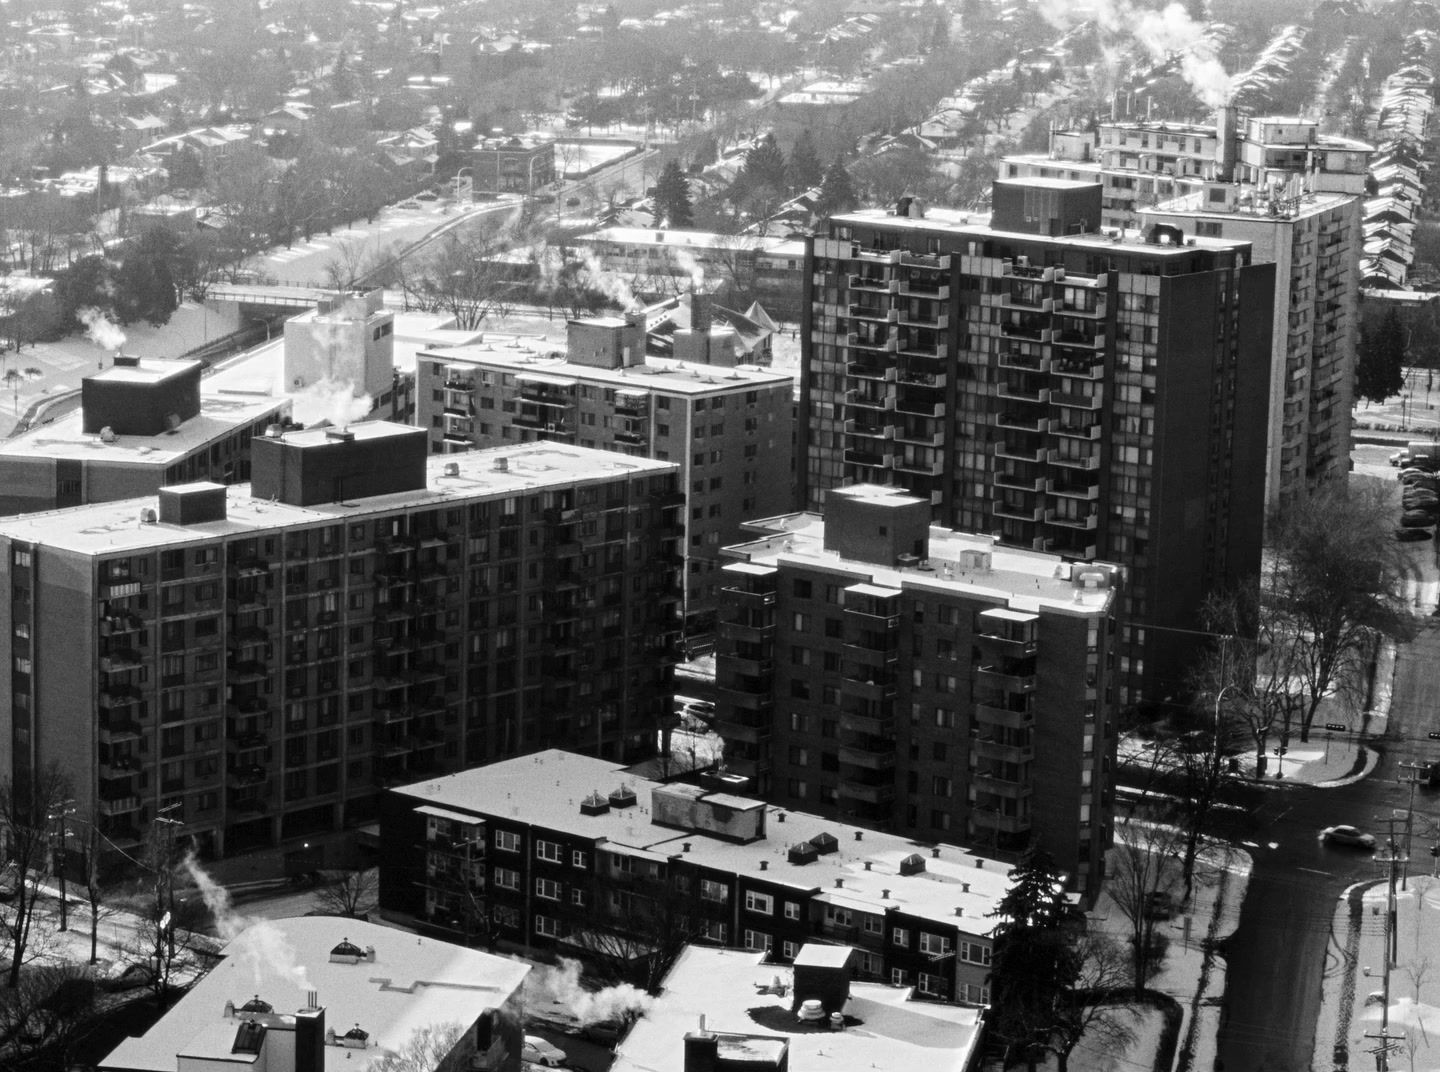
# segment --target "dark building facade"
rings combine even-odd
[[[815,510],[829,489],[857,482],[894,483],[931,502],[936,521],[961,531],[995,534],[1003,544],[1052,552],[1073,560],[1119,562],[1128,572],[1123,614],[1128,627],[1117,656],[1129,700],[1169,696],[1182,688],[1199,607],[1207,593],[1257,575],[1260,566],[1274,265],[1251,265],[1249,244],[1195,238],[1176,228],[1156,227],[1140,238],[1098,234],[1099,185],[1036,179],[996,183],[994,214],[988,225],[926,215],[912,203],[893,215],[859,213],[831,218],[808,249],[800,422],[803,501]]]
[[[158,496],[0,521],[5,656],[0,682],[6,778],[60,764],[70,776],[77,814],[92,818],[111,846],[131,852],[163,812],[205,852],[224,853],[285,844],[369,821],[382,787],[558,744],[618,760],[652,754],[661,718],[670,710],[673,652],[678,638],[679,494],[672,465],[556,444],[496,449],[453,459],[427,458],[423,431],[371,421],[349,431],[315,431],[262,440],[255,486],[162,488]],[[344,475],[342,499],[311,496],[315,476]],[[291,484],[278,477],[282,465],[307,476]]]

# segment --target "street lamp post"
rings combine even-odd
[[[462,201],[462,188],[471,192],[471,196],[463,199],[466,200],[473,200],[473,166],[466,166],[459,169],[454,176],[455,194],[454,194],[457,204]],[[471,172],[471,182],[462,184],[461,179],[467,172]]]
[[[168,949],[170,958],[174,958],[174,877],[172,873],[174,841],[177,828],[184,824],[182,820],[171,818],[167,815],[182,806],[178,802],[159,809],[152,823],[156,826],[157,849],[159,853],[159,828],[165,828],[165,847],[163,860],[157,863],[156,907],[166,909],[161,917],[157,937],[157,972],[159,968],[159,946],[168,937]]]

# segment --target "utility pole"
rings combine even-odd
[[[1417,786],[1423,783],[1429,772],[1430,764],[1417,762],[1403,762],[1398,765],[1403,773],[1400,782],[1409,786],[1409,797],[1407,805],[1405,824],[1405,843],[1401,884],[1401,890],[1407,889],[1408,877],[1408,865],[1411,854],[1415,794]]]
[[[156,851],[158,856],[161,852],[160,831],[164,831],[163,858],[156,861],[156,913],[163,912],[157,936],[157,972],[159,968],[159,948],[161,936],[168,937],[168,949],[170,960],[174,959],[174,893],[173,858],[176,832],[183,824],[182,820],[169,817],[167,813],[177,810],[181,805],[177,803],[160,809],[153,820],[156,830]]]
[[[65,869],[69,819],[75,812],[73,799],[67,799],[59,804],[54,812],[49,813],[50,820],[58,822],[58,837],[53,856],[53,865],[58,877],[60,900],[60,919],[59,930],[63,932],[68,930],[68,904]]]
[[[1401,821],[1393,816],[1384,820],[1390,827],[1385,856],[1376,858],[1378,862],[1388,865],[1388,876],[1382,984],[1383,988],[1382,1021],[1378,1032],[1367,1031],[1364,1037],[1378,1044],[1368,1051],[1375,1056],[1377,1072],[1388,1072],[1388,1060],[1390,1052],[1403,1040],[1403,1036],[1389,1033],[1388,1024],[1390,996],[1390,975],[1392,964],[1396,956],[1391,944],[1396,940],[1396,869],[1401,859],[1396,852],[1394,833],[1394,824]]]

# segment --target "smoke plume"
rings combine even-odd
[[[582,1026],[607,1021],[627,1021],[644,1013],[651,1007],[652,999],[646,992],[630,984],[620,984],[593,991],[586,989],[581,982],[581,968],[576,960],[561,957],[558,966],[537,965],[526,979],[527,999],[536,1003],[551,1002],[562,1007]]]
[[[1101,38],[1119,36],[1131,38],[1142,47],[1154,62],[1178,60],[1180,74],[1207,107],[1219,107],[1229,100],[1232,79],[1219,60],[1215,45],[1207,34],[1205,25],[1193,20],[1180,3],[1171,3],[1159,10],[1138,7],[1129,0],[1097,0],[1086,10],[1076,11],[1067,0],[1043,0],[1039,10],[1050,24],[1065,31],[1088,18],[1093,20],[1101,32]]]
[[[596,256],[589,249],[579,251],[581,267],[577,275],[577,283],[604,295],[623,309],[627,310],[639,303],[629,284],[618,274],[602,265]]]
[[[703,286],[705,278],[705,272],[703,267],[689,251],[682,248],[678,248],[673,251],[674,259],[684,272],[688,273],[693,290],[700,290]]]
[[[127,337],[124,331],[101,310],[93,307],[87,307],[78,311],[77,316],[86,327],[86,336],[102,349],[113,352],[121,349],[126,341]]]
[[[307,973],[303,965],[299,964],[294,951],[277,925],[270,921],[244,916],[234,910],[227,890],[214,881],[191,853],[181,863],[192,878],[213,918],[220,938],[227,944],[243,932],[247,932],[247,941],[237,955],[237,962],[250,969],[256,988],[270,975],[279,974],[287,977],[302,990],[309,989]]]
[[[337,428],[365,419],[374,407],[374,400],[369,394],[357,393],[353,382],[324,378],[293,394],[292,409],[294,419],[308,427],[325,421]]]

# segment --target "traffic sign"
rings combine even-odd
[[[1288,747],[1282,746],[1278,746],[1272,749],[1273,755],[1282,756],[1288,753]]]
[[[1440,731],[1430,731],[1427,735],[1429,739],[1436,740],[1440,740]]]
[[[1348,731],[1348,727],[1346,724],[1336,723],[1325,723],[1325,729],[1338,732],[1344,732]]]

